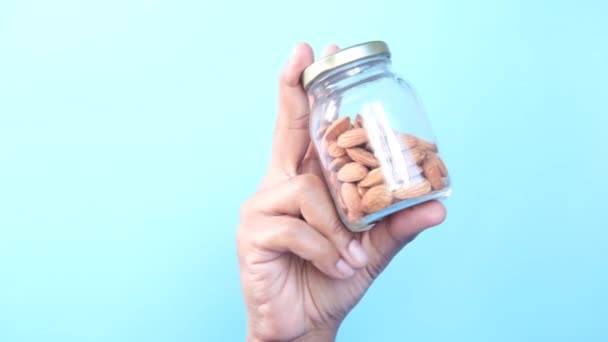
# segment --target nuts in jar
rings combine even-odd
[[[357,220],[367,214],[374,213],[402,200],[417,198],[428,194],[435,190],[441,190],[446,186],[447,168],[438,154],[438,150],[435,144],[410,134],[400,133],[394,134],[401,139],[401,150],[408,167],[401,170],[408,183],[398,187],[389,187],[372,145],[368,143],[368,138],[365,129],[356,127],[347,116],[332,123],[326,122],[326,127],[343,127],[340,134],[326,133],[321,135],[322,142],[320,146],[327,146],[326,170],[335,181],[329,183],[330,191],[338,197],[349,220]],[[345,153],[338,155],[332,155],[331,148],[336,145],[344,149]]]
[[[447,168],[440,154],[427,118],[410,85],[391,71],[390,53],[385,43],[376,41],[357,45],[341,50],[318,61],[305,70],[302,81],[312,99],[311,125],[311,138],[320,160],[329,190],[333,197],[339,215],[347,228],[353,231],[369,230],[379,220],[395,212],[425,201],[448,197],[451,193],[450,181]]]

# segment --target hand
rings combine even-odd
[[[380,222],[370,231],[356,234],[347,230],[340,221],[322,177],[320,165],[309,139],[309,104],[307,95],[299,82],[302,71],[314,61],[313,52],[309,45],[301,43],[295,48],[289,61],[280,74],[279,83],[279,107],[275,130],[271,162],[267,173],[256,194],[242,204],[237,240],[242,287],[248,315],[248,341],[333,341],[340,325],[347,314],[358,302],[375,279],[400,249],[425,229],[440,224],[446,215],[444,206],[437,201],[428,202],[394,214]],[[336,51],[337,47],[329,46],[325,53]]]

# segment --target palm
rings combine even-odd
[[[332,325],[342,321],[345,316],[357,303],[388,261],[376,252],[375,244],[383,242],[377,240],[383,238],[375,232],[387,232],[387,219],[377,224],[375,228],[367,232],[359,233],[357,237],[370,257],[370,264],[356,272],[355,276],[345,280],[335,279],[324,274],[310,262],[290,253],[279,253],[271,251],[260,253],[257,258],[249,260],[248,276],[253,282],[253,288],[260,289],[252,299],[259,305],[263,305],[264,310],[275,315],[269,321],[275,322],[274,331],[280,330],[280,339],[292,339],[312,329],[332,328]],[[321,177],[320,166],[317,158],[310,150],[302,164],[301,173],[311,173]]]
[[[346,280],[340,280],[332,279],[323,274],[310,263],[293,255],[285,254],[274,260],[260,264],[251,270],[251,277],[260,280],[252,283],[255,288],[264,289],[254,301],[264,306],[267,311],[275,315],[267,318],[276,324],[272,329],[281,340],[291,340],[313,329],[331,328],[333,324],[342,320],[346,314],[357,302],[371,283],[371,279],[361,271],[356,277]],[[325,298],[331,298],[330,302]]]

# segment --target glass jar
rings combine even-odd
[[[387,44],[381,41],[373,41],[343,49],[325,57],[309,66],[302,75],[302,83],[311,100],[311,137],[322,167],[324,176],[339,216],[347,228],[355,232],[369,230],[377,222],[388,215],[426,201],[445,198],[451,195],[450,181],[447,169],[441,158],[436,140],[429,121],[412,87],[391,70],[391,55]]]

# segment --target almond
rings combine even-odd
[[[361,201],[361,207],[364,212],[369,213],[375,212],[384,208],[390,205],[393,199],[391,194],[388,190],[385,185],[378,185],[371,188],[366,192]]]
[[[412,148],[403,151],[404,155],[405,156],[407,160],[409,165],[412,165],[419,164],[424,160],[426,156],[426,152],[420,148]]]
[[[370,171],[365,178],[358,183],[359,187],[371,187],[377,185],[383,184],[384,182],[384,176],[382,172],[381,168],[377,168]]]
[[[438,157],[437,158],[437,163],[441,174],[443,178],[448,176],[448,172],[447,168],[444,163],[442,159]]]
[[[407,149],[411,149],[417,146],[418,138],[410,134],[402,134],[401,137],[402,137],[402,141],[404,145]]]
[[[416,137],[417,141],[416,143],[416,147],[426,151],[437,152],[437,147],[434,143],[430,142],[418,137]]]
[[[355,128],[363,128],[363,119],[361,115],[359,114],[356,115],[354,122],[355,122],[354,125]]]
[[[347,207],[341,195],[342,194],[338,194],[336,200],[338,204],[339,207],[344,211],[348,210],[347,209]]]
[[[351,148],[346,150],[346,152],[352,160],[357,162],[368,167],[375,168],[379,166],[379,162],[378,161],[373,154],[362,148]]]
[[[352,126],[350,122],[350,117],[346,116],[332,122],[326,130],[324,135],[324,139],[330,141],[336,140],[342,133],[350,129]]]
[[[419,140],[418,139],[417,147],[421,148],[424,150],[428,151],[437,152],[438,150],[437,146],[434,143],[418,138]]]
[[[336,171],[337,171],[341,168],[346,164],[351,161],[347,156],[343,156],[335,159],[329,164],[328,169],[335,172]]]
[[[349,213],[352,212],[360,212],[361,199],[359,195],[358,190],[356,185],[352,183],[343,183],[341,187],[341,195],[344,202]]]
[[[427,179],[430,183],[433,190],[438,190],[443,189],[445,185],[442,178],[440,170],[435,159],[428,159],[424,161],[422,166],[424,174]]]
[[[346,164],[338,171],[337,176],[338,180],[345,182],[356,182],[362,180],[368,173],[367,167],[355,162],[351,162]]]
[[[354,128],[342,133],[338,138],[337,142],[339,147],[345,148],[349,148],[364,144],[368,141],[366,130],[362,128]]]
[[[415,147],[419,148],[426,151],[430,151],[437,152],[437,146],[433,143],[420,138],[415,136],[411,134],[403,134],[402,137],[402,141],[407,148],[411,149]]]
[[[436,154],[435,153],[431,153],[427,158],[431,159],[432,158],[435,162],[440,171],[442,177],[447,177],[448,175],[448,171],[444,163],[440,157]]]
[[[327,152],[329,156],[336,158],[345,155],[345,149],[339,147],[335,141],[332,142],[331,141],[327,147]]]
[[[396,198],[401,200],[415,198],[426,194],[431,191],[431,184],[427,180],[423,180],[423,181],[409,187],[399,189],[393,192],[393,194]]]

